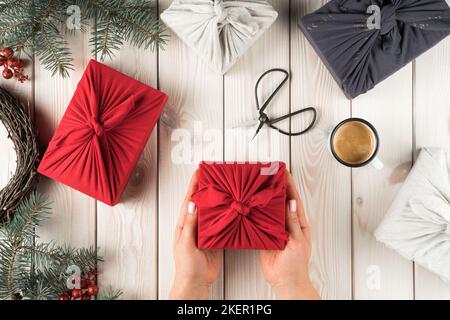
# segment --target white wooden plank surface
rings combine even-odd
[[[348,299],[352,298],[351,249],[351,181],[350,170],[337,163],[329,153],[327,145],[328,130],[340,121],[350,116],[350,104],[338,87],[330,74],[306,39],[298,29],[297,24],[302,16],[319,8],[327,1],[300,0],[292,2],[291,49],[291,68],[293,72],[291,87],[291,106],[293,110],[311,106],[318,108],[319,117],[318,124],[315,129],[303,137],[293,138],[291,147],[292,171],[300,191],[312,230],[313,248],[311,268],[312,278],[319,293],[323,299]],[[292,127],[297,130],[299,125],[293,120]]]
[[[234,128],[233,127],[258,116],[254,94],[255,84],[261,74],[272,68],[282,68],[289,71],[289,1],[269,1],[279,15],[277,20],[272,26],[253,46],[225,76],[224,108],[225,116],[225,161],[284,161],[289,168],[289,138],[274,131],[266,128],[250,143],[256,129]],[[225,299],[268,299],[273,297],[271,290],[264,279],[260,269],[257,251],[228,251],[225,256]],[[279,116],[289,113],[289,81],[267,109],[268,115]],[[285,76],[278,73],[268,77],[261,83],[260,98],[261,106]],[[285,130],[289,130],[289,120],[281,124]],[[264,50],[270,46],[275,50]]]
[[[412,70],[411,64],[406,67],[374,88],[369,92],[355,99],[352,104],[352,115],[367,120],[375,126],[380,137],[380,144],[379,157],[386,166],[380,171],[370,166],[353,170],[353,263],[354,299],[413,299],[413,270],[412,263],[404,259],[398,254],[376,241],[373,234],[389,208],[411,167],[412,151]]]
[[[161,123],[152,136],[126,190],[122,203],[114,208],[107,207],[74,190],[43,178],[39,190],[48,194],[53,203],[53,218],[38,231],[43,240],[55,240],[75,246],[99,245],[105,261],[101,266],[100,286],[125,289],[124,299],[166,299],[173,280],[172,237],[190,177],[201,160],[284,160],[289,164],[299,187],[313,230],[313,252],[311,272],[315,285],[324,299],[376,299],[380,298],[419,299],[450,299],[450,288],[435,275],[409,262],[375,242],[372,235],[404,179],[418,150],[425,146],[450,147],[450,64],[448,58],[450,51],[450,38],[367,94],[353,101],[353,109],[297,26],[298,18],[322,6],[326,1],[302,0],[280,1],[270,0],[280,15],[277,22],[248,52],[225,77],[216,74],[172,33],[166,48],[157,54],[127,46],[109,65],[165,92],[170,96],[169,108],[173,113],[171,125]],[[54,78],[37,63],[28,70],[33,79],[24,85],[0,79],[0,84],[19,96],[28,109],[35,110],[41,141],[47,144],[60,120],[90,57],[87,36],[79,34],[69,39],[75,60],[75,71],[69,79]],[[288,139],[270,130],[261,132],[257,140],[250,144],[252,130],[239,132],[245,136],[235,137],[231,127],[254,116],[253,87],[260,74],[271,67],[284,67],[292,72],[290,87],[282,90],[270,108],[276,115],[310,106],[319,108],[319,125],[305,136]],[[351,115],[355,116],[366,118],[378,128],[382,142],[380,156],[387,166],[381,173],[369,168],[351,170],[340,165],[329,154],[326,142],[329,128]],[[273,295],[263,278],[254,252],[228,252],[225,257],[224,274],[211,291],[211,298],[244,299],[272,299]],[[0,143],[1,183],[7,180],[14,168],[14,155],[3,151],[7,147],[3,139]],[[185,163],[173,156],[180,144],[188,140],[192,153]],[[366,284],[379,269],[380,273],[380,290]],[[172,0],[160,0],[160,11],[166,9]],[[292,121],[292,129],[298,129],[307,121]],[[264,86],[262,92],[269,92],[273,86],[273,81]],[[212,135],[218,139],[213,142],[207,141]]]
[[[449,61],[450,51],[450,37],[415,61],[415,67],[414,118],[414,129],[413,133],[414,141],[415,156],[417,156],[421,148],[426,147],[437,147],[450,148],[450,65]],[[434,274],[416,265],[415,268],[415,299],[450,299],[450,285],[445,283]]]
[[[159,238],[158,242],[159,292],[159,299],[166,299],[171,288],[175,270],[172,252],[174,230],[179,217],[181,205],[185,197],[190,178],[198,166],[200,160],[223,160],[223,140],[222,136],[223,126],[223,77],[211,71],[207,63],[201,60],[181,41],[171,32],[167,31],[171,38],[166,48],[160,51],[159,67],[160,71],[159,77],[160,89],[170,96],[167,107],[171,112],[169,118],[169,125],[161,123],[159,137]],[[211,290],[210,297],[218,299],[223,298],[222,276]],[[186,151],[192,153],[185,159],[178,159],[180,147],[184,144],[188,145]],[[162,0],[160,4],[160,11],[165,10],[172,1]],[[218,133],[217,139],[213,142],[208,142],[208,134]]]
[[[39,191],[47,195],[52,204],[52,217],[37,233],[42,241],[54,240],[61,244],[65,243],[74,246],[95,246],[96,241],[95,236],[95,201],[81,193],[42,176]],[[58,76],[53,77],[37,60],[35,66],[35,72],[33,77],[36,121],[39,132],[41,144],[46,147],[65,112],[71,98],[90,58],[90,53],[87,36],[78,31],[74,36],[69,38],[71,50],[73,54],[75,71],[71,73],[71,77],[65,79]]]
[[[101,264],[99,283],[104,289],[108,287],[119,288],[124,291],[123,299],[156,299],[157,295],[157,142],[157,127],[155,127],[139,161],[133,172],[119,204],[113,207],[97,202],[97,241],[100,248],[100,255],[104,258],[105,262]],[[130,45],[126,44],[112,62],[106,62],[109,66],[153,87],[157,87],[157,53],[149,50],[137,50]]]

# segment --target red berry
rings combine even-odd
[[[6,79],[11,79],[13,77],[13,73],[10,69],[6,68],[5,68],[2,73],[2,76]]]
[[[87,278],[83,278],[82,280],[81,278],[81,287],[82,289],[86,289],[92,284],[91,280]]]
[[[9,58],[7,61],[7,65],[12,68],[13,68],[17,67],[18,63],[14,58]]]
[[[70,298],[68,294],[61,294],[58,298],[58,300],[70,300]]]
[[[99,290],[98,286],[94,285],[90,285],[92,286],[89,286],[87,290],[90,295],[93,296],[97,296],[99,292]]]
[[[29,77],[24,75],[20,75],[19,78],[19,82],[23,83],[27,81],[29,78]]]
[[[72,298],[77,299],[82,297],[82,290],[80,289],[73,289],[71,294]]]
[[[86,293],[82,295],[81,300],[91,300],[91,296],[87,293]]]
[[[2,66],[7,62],[7,58],[1,55],[0,56],[0,66]]]
[[[12,49],[9,47],[5,48],[2,51],[2,55],[7,58],[11,58],[9,57],[13,56],[14,52],[13,49]]]
[[[95,270],[93,270],[89,273],[89,277],[91,278],[96,277],[100,274]]]

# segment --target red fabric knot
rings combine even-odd
[[[92,117],[89,124],[92,129],[98,137],[101,137],[104,133],[104,129],[102,125],[100,124],[98,120],[93,117]]]
[[[239,215],[246,216],[250,213],[250,208],[242,203],[237,201],[233,201],[231,205],[231,208],[235,210]]]

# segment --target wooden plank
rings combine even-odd
[[[42,241],[56,240],[60,244],[68,244],[75,247],[82,246],[88,247],[96,245],[95,234],[95,201],[75,190],[42,176],[39,191],[47,195],[52,204],[52,217],[37,233]],[[40,137],[41,144],[46,147],[58,125],[65,111],[89,60],[89,47],[87,35],[77,31],[74,36],[69,37],[70,49],[73,54],[75,71],[71,72],[70,78],[65,79],[57,75],[53,77],[37,60],[35,66],[35,75],[33,80],[35,88],[35,108],[36,122]]]
[[[100,252],[105,261],[101,265],[99,283],[104,288],[112,287],[119,288],[124,291],[123,299],[156,299],[157,295],[157,168],[157,128],[156,126],[134,170],[119,204],[113,207],[97,202],[97,239]],[[146,84],[156,88],[157,84],[157,53],[150,50],[138,49],[126,43],[112,61],[107,61],[106,64]]]
[[[373,234],[389,208],[411,167],[412,151],[412,70],[411,64],[377,86],[372,90],[353,101],[352,116],[365,119],[374,125],[380,135],[380,146],[379,157],[386,166],[380,171],[370,166],[353,170],[353,231],[354,299],[413,299],[413,272],[412,264],[393,251],[376,241]]]
[[[344,167],[334,160],[328,151],[327,142],[329,129],[340,121],[350,116],[350,104],[341,91],[324,65],[297,26],[300,18],[324,5],[327,1],[305,0],[298,0],[291,3],[291,67],[293,74],[291,85],[291,106],[292,110],[308,107],[314,107],[318,108],[319,117],[317,126],[307,135],[291,139],[291,169],[300,191],[311,226],[313,246],[312,259],[310,272],[316,288],[323,299],[350,299],[352,295],[351,232],[351,176],[350,169]],[[293,130],[304,127],[304,123],[292,121]]]
[[[191,176],[198,166],[200,160],[223,160],[223,139],[222,135],[223,127],[223,77],[211,71],[207,63],[199,59],[173,32],[167,31],[171,38],[165,49],[160,50],[159,69],[160,67],[159,81],[161,90],[169,95],[168,110],[168,120],[161,124],[159,135],[159,257],[158,261],[159,271],[159,299],[166,299],[172,285],[175,269],[173,258],[173,236],[180,212],[181,205],[184,199]],[[221,299],[223,295],[222,277],[211,289],[210,298]],[[178,159],[178,152],[185,143],[185,151],[192,154],[185,159]],[[160,5],[161,12],[170,5],[171,0],[161,0]],[[217,138],[210,142],[211,135]]]
[[[251,142],[256,128],[233,128],[233,127],[258,116],[254,94],[255,84],[261,74],[272,68],[282,68],[289,71],[289,1],[268,1],[279,14],[277,21],[270,28],[225,76],[224,108],[225,116],[225,161],[284,161],[289,168],[289,138],[266,128]],[[274,297],[260,270],[258,253],[254,251],[227,251],[225,257],[225,299],[268,299]],[[269,115],[279,116],[289,113],[289,81],[267,109]],[[281,81],[284,75],[280,74],[275,74],[265,79],[260,88],[260,99],[262,104]],[[289,120],[281,124],[285,130],[289,130]]]
[[[450,64],[448,58],[450,54],[450,38],[447,39],[416,60],[414,81],[415,87],[414,130],[414,145],[416,158],[421,148],[426,147],[439,147],[450,148],[450,90]],[[445,283],[436,275],[417,265],[415,267],[415,295],[416,299],[450,299],[450,285]]]

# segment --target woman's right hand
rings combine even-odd
[[[261,251],[259,257],[262,270],[266,280],[272,287],[278,299],[288,300],[297,299],[321,299],[313,286],[309,276],[309,262],[311,254],[311,241],[310,228],[303,207],[302,202],[297,191],[294,180],[290,174],[286,172],[287,186],[286,224],[289,236],[285,249],[281,251],[277,250],[271,251]]]

